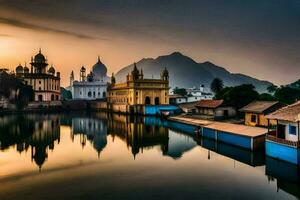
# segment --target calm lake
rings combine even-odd
[[[228,145],[197,137],[184,133],[184,127],[173,122],[163,121],[157,118],[132,117],[121,115],[110,115],[103,113],[93,113],[89,114],[43,114],[11,115],[0,117],[0,200],[13,199],[73,199],[196,199],[300,199],[300,171],[298,167],[266,157],[263,151],[254,153]]]

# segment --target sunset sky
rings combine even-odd
[[[35,55],[40,47],[49,60],[49,64],[53,64],[62,74],[62,85],[67,86],[72,69],[78,78],[80,66],[85,65],[89,69],[97,60],[98,54],[107,66],[109,75],[113,72],[117,72],[120,68],[128,65],[145,57],[155,57],[179,51],[199,62],[209,61],[224,67],[231,72],[243,73],[257,78],[271,81],[276,84],[284,84],[292,82],[300,78],[300,0],[253,0],[249,1],[239,0],[127,0],[68,0],[64,1],[42,0],[0,0],[0,67],[6,67],[13,70],[18,64],[29,63],[31,56]]]

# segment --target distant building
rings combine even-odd
[[[48,68],[47,60],[40,50],[38,54],[31,58],[31,70],[25,65],[24,67],[20,65],[16,67],[16,76],[22,78],[24,81],[25,85],[31,85],[34,91],[34,101],[60,101],[60,72],[56,72],[54,67],[52,66]]]
[[[214,97],[212,93],[209,91],[210,90],[204,87],[206,86],[202,85],[198,88],[194,87],[192,88],[188,88],[187,91],[187,102],[191,102],[198,101],[204,99],[212,99]]]
[[[107,97],[107,86],[109,81],[109,77],[107,75],[107,67],[101,62],[99,56],[97,62],[92,68],[91,72],[87,75],[86,74],[86,69],[83,65],[80,70],[80,81],[74,80],[74,73],[72,70],[70,77],[70,86],[68,89],[71,91],[73,100],[74,99],[89,100],[102,99]]]
[[[187,97],[185,96],[180,95],[176,94],[173,94],[169,95],[169,103],[172,104],[178,104],[187,103]]]
[[[219,119],[224,119],[236,116],[236,109],[232,106],[226,105],[223,100],[200,100],[195,106],[197,109],[197,114],[201,115],[206,118]]]
[[[134,68],[131,73],[127,75],[127,80],[123,83],[116,83],[115,77],[112,75],[111,81],[111,85],[109,90],[108,101],[109,110],[110,109],[116,112],[133,113],[147,114],[161,112],[157,109],[161,109],[161,105],[169,105],[169,74],[167,69],[162,71],[160,79],[145,79],[144,75],[142,70],[138,70],[136,64],[134,64]]]
[[[188,103],[182,103],[178,105],[184,113],[196,114],[197,113],[197,109],[196,106],[198,102],[190,102]]]
[[[287,161],[291,163],[299,165],[300,163],[300,105],[300,101],[293,104],[282,108],[266,116],[267,120],[276,120],[277,122],[275,126],[270,127],[266,139],[266,154],[271,157],[282,160]]]
[[[170,102],[170,104],[177,104],[186,103],[195,102],[199,101],[203,99],[211,99],[213,98],[213,94],[207,90],[204,86],[205,85],[202,85],[198,88],[195,87],[186,89],[187,93],[187,95],[183,96],[182,95],[174,94],[173,93],[169,96]]]
[[[266,115],[271,113],[275,111],[284,106],[285,105],[277,101],[254,101],[239,110],[240,112],[244,112],[245,114],[245,125],[252,126],[268,126],[268,119],[265,118]],[[275,125],[276,124],[276,120],[269,120],[269,122],[271,125]]]

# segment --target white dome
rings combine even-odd
[[[96,64],[92,67],[92,71],[94,76],[94,78],[99,79],[102,77],[105,77],[107,74],[107,69],[105,65],[101,62],[99,57],[98,56],[98,60]]]

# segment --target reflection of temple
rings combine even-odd
[[[29,119],[32,119],[34,127],[34,131],[35,130],[29,140],[25,142],[25,145],[30,145],[31,147],[31,156],[32,158],[39,167],[41,169],[42,166],[48,157],[48,149],[53,150],[54,148],[54,142],[57,140],[59,144],[60,141],[60,124],[59,115],[54,115],[38,116],[38,118],[34,115],[30,116],[29,114]]]
[[[148,149],[153,147],[159,145],[163,153],[166,153],[168,150],[168,142],[169,138],[168,133],[168,129],[164,127],[160,126],[153,125],[146,125],[144,122],[144,118],[136,118],[123,115],[118,115],[114,114],[109,116],[108,125],[108,131],[113,137],[117,136],[126,142],[127,146],[131,148],[131,151],[134,157],[141,151],[142,153],[143,149]]]
[[[76,134],[80,136],[80,141],[83,148],[86,144],[86,140],[90,141],[94,148],[98,153],[98,157],[99,156],[101,151],[104,149],[107,144],[107,123],[105,119],[106,115],[102,113],[94,117],[76,117],[72,118],[72,129],[71,136],[73,141]]]
[[[54,142],[57,140],[59,144],[60,134],[60,121],[58,115],[29,115],[23,116],[8,116],[0,118],[0,149],[3,150],[7,149],[11,146],[16,146],[18,152],[22,153],[23,151],[27,151],[30,146],[31,152],[31,157],[39,167],[41,169],[42,165],[46,160],[48,156],[48,149],[54,150]]]

